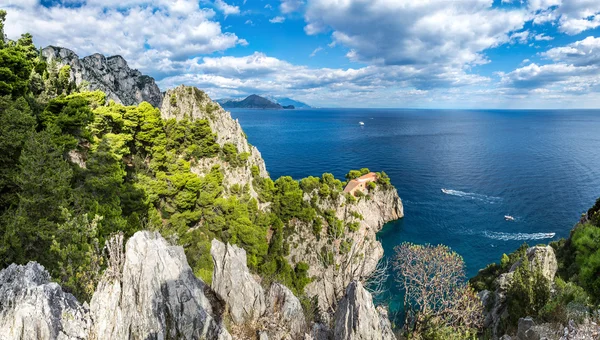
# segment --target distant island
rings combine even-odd
[[[244,98],[227,98],[216,100],[224,108],[240,108],[263,109],[287,109],[306,108],[310,108],[310,106],[304,103],[289,98],[268,96],[264,97],[254,94]]]

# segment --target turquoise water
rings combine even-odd
[[[260,149],[272,178],[289,175],[297,179],[329,171],[341,179],[351,169],[366,167],[376,171],[384,170],[389,174],[404,203],[406,218],[386,225],[379,235],[387,257],[393,256],[393,247],[404,241],[448,245],[465,259],[468,275],[473,276],[488,263],[498,261],[503,253],[511,252],[524,242],[533,245],[567,237],[572,226],[600,195],[600,111],[398,110],[332,109],[312,109],[291,111],[251,110],[233,110],[232,115],[239,120],[251,143]],[[504,215],[515,216],[515,222],[505,221]]]

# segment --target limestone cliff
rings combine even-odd
[[[217,301],[212,301],[207,297],[208,287],[194,275],[189,266],[182,247],[169,245],[158,233],[138,232],[126,243],[125,260],[120,278],[107,278],[99,284],[90,304],[91,314],[94,321],[93,332],[97,339],[162,339],[166,338],[189,339],[232,339],[221,323]]]
[[[60,47],[48,46],[42,50],[42,55],[49,64],[55,63],[59,68],[66,65],[71,67],[70,79],[78,86],[87,85],[89,90],[100,90],[107,94],[107,99],[126,105],[136,105],[145,101],[156,107],[160,107],[163,96],[153,78],[142,74],[137,70],[130,68],[125,60],[120,55],[107,57],[97,53],[81,59],[71,50]]]
[[[212,130],[216,135],[217,142],[222,146],[228,143],[232,144],[237,148],[238,154],[246,153],[248,157],[244,166],[234,166],[217,157],[201,160],[193,166],[192,171],[199,175],[207,174],[213,166],[219,165],[224,174],[224,183],[226,187],[236,184],[243,186],[248,185],[253,198],[258,196],[253,187],[252,181],[253,177],[251,170],[252,166],[258,167],[260,177],[268,177],[265,163],[257,148],[249,144],[239,122],[231,117],[230,113],[222,109],[217,103],[212,101],[208,95],[194,87],[182,86],[167,91],[161,109],[162,117],[166,119],[174,118],[179,119],[203,119],[207,120]]]
[[[87,309],[78,302],[73,295],[64,292],[59,285],[50,281],[50,277],[44,267],[34,262],[31,262],[24,266],[13,264],[0,272],[0,340],[23,339],[63,339],[67,340],[86,339],[91,323]]]
[[[12,265],[0,272],[0,339],[96,339],[232,339],[221,322],[221,305],[208,286],[194,276],[181,247],[169,245],[159,234],[148,232],[138,232],[127,242],[122,271],[110,272],[98,286],[91,300],[89,310],[83,306],[70,294],[64,293],[58,284],[50,282],[49,274],[38,263],[30,263],[26,266]]]
[[[334,329],[334,338],[341,340],[351,339],[362,340],[387,340],[396,339],[391,329],[391,325],[386,313],[382,313],[376,309],[372,301],[371,294],[364,288],[360,282],[354,281],[346,288],[346,294],[339,303],[335,314]]]
[[[317,235],[313,234],[313,229],[300,222],[291,223],[295,230],[289,237],[290,251],[288,258],[290,263],[307,262],[310,266],[309,275],[315,279],[304,289],[308,296],[318,296],[320,306],[322,311],[331,314],[346,288],[353,281],[366,281],[375,270],[383,255],[383,249],[381,243],[376,239],[376,235],[381,229],[385,223],[402,218],[404,214],[402,202],[397,193],[396,189],[378,186],[375,191],[355,202],[348,201],[346,197],[341,194],[337,200],[330,199],[322,200],[318,204],[322,210],[334,210],[336,218],[346,223],[358,223],[358,228],[354,231],[349,230],[341,235],[336,235],[332,238],[327,226]],[[313,197],[308,194],[305,199],[309,200]],[[345,250],[343,244],[351,246]]]

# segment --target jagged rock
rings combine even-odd
[[[558,269],[558,265],[554,251],[551,246],[535,246],[527,249],[526,254],[529,261],[530,266],[530,270],[535,271],[533,270],[541,269],[542,273],[546,279],[548,279],[551,284],[553,282],[556,272]],[[511,267],[510,272],[514,271],[521,265],[521,261],[518,261]]]
[[[280,324],[282,329],[293,338],[297,338],[303,335],[307,328],[307,326],[302,306],[298,298],[286,287],[278,283],[273,283],[270,288],[266,299],[267,305],[267,313],[266,318],[275,319]],[[279,338],[282,336],[271,336],[271,338]]]
[[[260,177],[268,177],[266,167],[261,155],[257,148],[249,144],[239,122],[231,117],[230,113],[222,109],[218,103],[212,101],[209,96],[197,88],[182,85],[167,91],[161,109],[161,116],[166,119],[172,118],[179,119],[187,118],[207,120],[211,129],[216,135],[217,143],[222,146],[227,143],[235,145],[239,153],[245,153],[249,154],[246,165],[239,167],[235,167],[218,158],[206,159],[193,166],[192,171],[197,174],[203,175],[209,172],[214,165],[219,165],[224,175],[224,183],[226,187],[236,184],[243,186],[248,185],[252,196],[258,197],[252,183],[253,177],[251,170],[252,165],[258,167]]]
[[[212,288],[226,304],[232,319],[234,323],[239,324],[256,321],[266,310],[265,296],[264,291],[260,284],[254,280],[247,267],[247,261],[246,254],[244,250],[234,245],[224,244],[214,238],[211,244],[211,253],[214,264],[214,269],[212,279]]]
[[[141,74],[138,70],[130,69],[126,61],[120,56],[106,57],[100,54],[94,54],[81,59],[71,50],[59,47],[49,46],[42,50],[42,55],[49,63],[56,62],[59,68],[65,65],[71,66],[71,79],[78,87],[87,82],[89,90],[100,90],[107,94],[107,98],[126,105],[136,105],[145,101],[156,107],[160,107],[163,96],[153,78]]]
[[[540,336],[533,328],[535,325],[535,323],[531,317],[524,318],[520,318],[518,323],[517,340],[539,340]]]
[[[373,303],[371,294],[357,281],[353,281],[346,290],[346,294],[339,303],[335,314],[334,323],[334,338],[338,340],[381,339],[395,339],[388,320],[387,315],[383,316],[375,307]]]
[[[50,281],[50,276],[43,266],[34,262],[30,262],[25,266],[13,264],[0,272],[0,340],[17,339],[57,339],[64,340],[87,339],[91,323],[87,310],[71,294],[63,292],[62,288],[56,283]]]
[[[370,194],[370,199],[363,198],[353,203],[347,201],[345,195],[340,195],[337,200],[329,199],[323,200],[319,199],[318,205],[322,211],[331,210],[335,212],[336,217],[345,223],[359,222],[359,229],[353,232],[346,230],[343,236],[344,240],[352,244],[351,250],[346,253],[341,253],[332,248],[337,247],[342,240],[337,240],[330,242],[326,226],[322,229],[320,237],[316,237],[311,227],[299,221],[291,221],[291,227],[295,228],[288,238],[287,243],[293,245],[287,258],[293,266],[302,261],[310,265],[308,275],[316,278],[305,287],[305,293],[309,296],[318,296],[319,309],[324,312],[321,316],[324,320],[328,319],[336,303],[344,294],[346,288],[351,281],[364,279],[374,272],[384,252],[381,244],[377,239],[376,235],[387,222],[404,217],[403,206],[396,189],[384,189],[378,186],[375,192]],[[334,265],[328,265],[323,261],[322,254],[323,249],[332,253]],[[310,202],[313,196],[306,194],[304,199]],[[354,257],[349,260],[348,256]]]
[[[100,283],[91,301],[91,314],[94,321],[93,333],[97,339],[163,339],[167,338],[188,339],[232,339],[221,323],[219,303],[216,299],[209,300],[210,290],[200,279],[196,278],[188,264],[182,247],[169,245],[158,233],[143,231],[135,234],[126,244],[125,261],[122,272],[122,280],[106,278]]]

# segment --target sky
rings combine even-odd
[[[5,33],[13,40],[28,31],[38,46],[54,45],[69,48],[82,57],[95,53],[124,56],[131,67],[154,77],[162,91],[180,84],[198,86],[214,99],[240,97],[253,94],[291,97],[319,107],[503,108],[532,108],[537,109],[600,108],[600,0],[76,0],[0,0],[0,8],[8,11]]]

